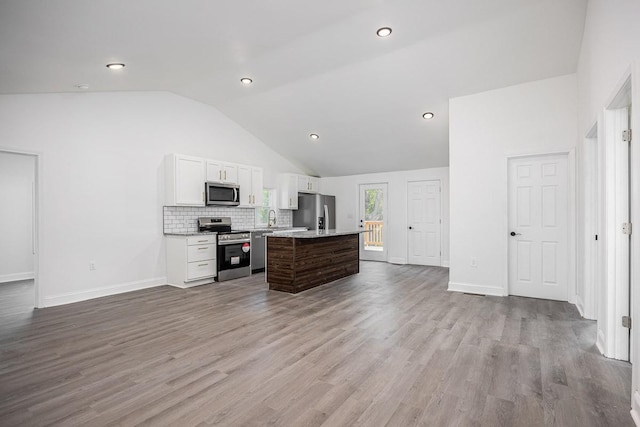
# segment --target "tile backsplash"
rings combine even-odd
[[[251,208],[223,207],[185,207],[163,206],[163,215],[164,233],[188,233],[197,232],[197,219],[200,217],[231,217],[232,228],[237,230],[242,229],[252,229],[256,226],[255,221],[255,210]],[[292,211],[275,209],[277,221],[276,222],[277,226],[281,226],[288,227],[292,226]]]

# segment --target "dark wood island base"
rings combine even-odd
[[[293,293],[297,293],[348,276],[359,273],[359,234],[355,233],[344,235],[330,235],[308,238],[267,236],[266,279],[269,284],[269,289]]]

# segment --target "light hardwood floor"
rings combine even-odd
[[[79,425],[157,425],[394,426],[417,425],[440,426],[630,426],[630,364],[600,357],[594,346],[595,322],[582,320],[572,304],[515,297],[485,297],[446,292],[448,269],[362,262],[361,274],[294,295],[267,290],[261,275],[184,290],[166,286],[69,305],[0,317],[0,426]]]

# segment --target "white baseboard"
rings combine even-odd
[[[46,297],[43,298],[43,307],[49,307],[61,305],[88,300],[101,297],[119,294],[168,284],[166,277],[159,277],[150,279],[130,282],[106,287],[97,288],[81,291]]]
[[[597,334],[596,345],[598,349],[602,355],[606,356],[604,349],[605,347],[605,340],[604,333],[600,330],[598,328]]]
[[[575,303],[577,310],[578,308],[579,313],[583,318],[585,317],[584,312],[584,305],[579,295],[576,295],[575,298]]]
[[[388,262],[392,264],[398,264],[402,265],[406,264],[406,259],[398,257],[392,257],[388,259]]]
[[[633,393],[632,400],[631,405],[632,403],[631,415],[633,420],[636,425],[636,426],[640,426],[640,394],[636,391],[634,392]]]
[[[449,260],[442,260],[441,262],[441,266],[444,267],[448,267],[446,268],[450,267]]]
[[[450,281],[448,285],[448,290],[450,291],[468,293],[485,295],[500,296],[506,296],[505,290],[500,287],[485,286],[481,285],[470,284],[455,282]]]
[[[10,274],[0,275],[0,283],[12,282],[17,281],[34,279],[35,275],[34,276],[34,272],[23,272],[21,273],[14,273]]]

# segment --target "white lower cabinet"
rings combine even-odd
[[[216,268],[216,235],[192,236],[186,236],[166,235],[167,276],[168,284],[178,287],[183,288],[191,287],[213,282],[217,273]]]
[[[204,261],[192,262],[187,263],[187,280],[191,281],[203,278],[214,277],[216,270],[215,260],[202,260]]]

